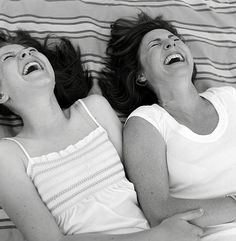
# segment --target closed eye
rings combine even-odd
[[[161,45],[158,43],[154,44],[153,44],[149,47],[151,48],[155,46]]]
[[[11,55],[7,55],[2,58],[3,62],[4,61],[10,58],[14,57],[14,55],[12,53]]]
[[[32,49],[31,47],[29,51],[32,52],[30,53],[37,52],[37,49],[36,49],[32,47]]]
[[[150,46],[151,49],[152,47],[161,45],[161,41],[157,41],[153,42]]]

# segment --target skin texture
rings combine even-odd
[[[82,108],[75,112],[73,106],[69,109],[62,110],[57,102],[53,92],[55,84],[54,73],[51,65],[45,56],[31,48],[26,48],[19,45],[8,45],[0,48],[0,90],[4,97],[1,100],[7,107],[22,117],[24,124],[21,132],[14,138],[21,142],[31,157],[33,157],[61,150],[70,145],[77,142],[82,139],[94,130],[95,124],[86,120],[82,117]],[[202,214],[202,210],[196,210],[176,215],[165,220],[159,226],[145,231],[132,234],[111,235],[101,234],[85,234],[65,235],[61,233],[53,217],[42,201],[34,185],[26,173],[28,160],[24,152],[15,143],[8,140],[0,140],[0,203],[11,219],[22,233],[27,241],[67,241],[77,240],[81,241],[98,240],[106,241],[110,240],[117,241],[135,240],[166,241],[193,241],[198,240],[203,231],[198,227],[193,225],[187,221],[199,218]],[[106,131],[119,156],[122,158],[122,127],[119,120],[105,98],[96,95],[92,95],[83,99],[85,104],[95,118],[103,127]],[[41,66],[38,70],[34,71],[27,75],[24,74],[26,64],[35,61]]]
[[[185,211],[200,207],[204,209],[204,215],[198,219],[192,222],[203,227],[230,222],[235,219],[236,207],[234,201],[230,198],[220,198],[200,200],[186,199],[179,199],[171,197],[169,191],[168,169],[167,165],[166,154],[167,146],[161,134],[147,121],[139,117],[134,116],[127,120],[124,130],[124,140],[123,144],[124,152],[124,161],[128,176],[135,186],[141,206],[152,227],[155,226],[167,217],[179,212]],[[149,32],[143,37],[139,50],[139,57],[141,64],[141,70],[142,74],[147,80],[148,86],[153,89],[158,98],[159,105],[165,109],[174,119],[194,132],[203,135],[210,134],[217,126],[219,119],[217,112],[211,103],[200,97],[197,90],[191,80],[193,65],[193,58],[187,46],[180,40],[168,31],[163,29],[156,29]],[[173,54],[180,54],[183,60],[170,65],[166,64],[167,57]]]

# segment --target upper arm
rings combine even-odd
[[[154,226],[165,218],[181,212],[200,208],[200,207],[204,209],[204,215],[193,222],[203,227],[230,222],[235,218],[235,213],[236,207],[234,202],[229,198],[199,199],[180,199],[171,197],[169,194],[168,169],[166,161],[166,147],[165,142],[161,135],[153,125],[139,117],[132,117],[128,120],[124,130],[124,138],[123,142],[124,158],[124,163],[128,176],[135,186],[140,204],[146,217],[152,226]]]
[[[84,101],[99,123],[104,128],[105,128],[111,141],[115,147],[120,157],[122,156],[122,125],[118,117],[115,112],[112,108],[109,103],[103,96],[97,95],[92,95],[87,97]]]
[[[8,215],[25,237],[27,241],[49,241],[58,240],[61,236],[60,232],[51,214],[41,200],[30,178],[27,176],[25,168],[21,159],[21,152],[15,148],[10,148],[6,145],[0,142],[0,194],[1,192],[0,203]]]
[[[124,164],[129,178],[134,184],[138,195],[139,201],[144,212],[149,221],[153,219],[153,207],[157,213],[161,207],[159,204],[167,198],[169,193],[169,189],[168,174],[166,160],[166,147],[164,139],[156,128],[151,124],[145,120],[139,117],[131,117],[127,122],[124,128],[123,140]]]

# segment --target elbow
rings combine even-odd
[[[147,219],[149,223],[150,227],[154,227],[160,224],[163,220],[167,218],[167,215],[165,213],[161,212],[156,211],[158,212],[153,212],[153,214],[148,218]]]
[[[170,204],[169,199],[171,199],[171,197],[167,196],[166,197],[162,199],[162,200],[158,202],[159,204],[154,206],[156,207],[151,209],[149,213],[147,213],[146,217],[148,221],[150,226],[153,227],[154,227],[160,224],[162,221],[171,216],[174,214],[173,209]]]

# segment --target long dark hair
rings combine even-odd
[[[9,31],[0,31],[0,47],[10,44],[18,44],[27,47],[33,47],[46,56],[50,62],[55,72],[55,80],[56,82],[54,92],[59,104],[63,108],[67,108],[80,98],[86,97],[92,86],[92,79],[87,70],[85,70],[81,61],[81,53],[79,47],[75,48],[69,40],[63,37],[58,37],[47,35],[47,37],[41,42],[30,36],[29,32],[22,30],[18,30],[11,34]],[[1,111],[2,114],[8,114],[5,109],[4,111]],[[0,108],[3,108],[2,104]]]
[[[155,29],[165,29],[177,36],[181,38],[174,27],[160,16],[153,18],[149,16],[146,13],[142,12],[136,17],[127,19],[121,18],[115,21],[111,26],[111,37],[108,43],[107,52],[106,50],[107,58],[105,64],[105,68],[103,69],[99,83],[102,93],[108,100],[114,109],[126,115],[130,114],[133,110],[142,105],[147,105],[159,102],[156,95],[151,89],[146,86],[140,86],[135,83],[140,73],[141,67],[139,60],[139,51],[140,44],[145,34]]]

